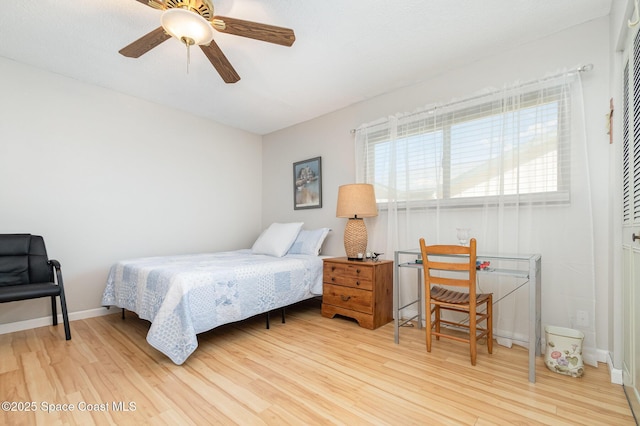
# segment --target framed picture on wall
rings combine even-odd
[[[293,163],[293,180],[294,202],[294,210],[303,209],[322,208],[322,182],[321,157],[316,157],[306,160]]]

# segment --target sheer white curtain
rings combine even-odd
[[[412,114],[400,114],[360,126],[356,131],[356,169],[358,182],[374,183],[380,212],[378,217],[368,220],[370,249],[384,252],[390,260],[395,250],[417,248],[419,238],[423,237],[431,244],[457,244],[456,228],[470,228],[470,234],[478,240],[478,253],[521,254],[540,253],[542,257],[542,324],[580,328],[585,334],[585,361],[595,362],[595,352],[590,357],[587,351],[595,349],[595,300],[593,231],[589,177],[580,72],[568,72],[443,105],[433,105]],[[499,343],[509,346],[513,343],[525,345],[528,340],[528,294],[526,285],[513,292],[522,283],[512,277],[496,277],[488,274],[480,276],[478,284],[483,292],[494,292],[494,328]],[[402,271],[401,305],[415,298],[415,272]],[[575,318],[578,309],[590,315],[589,328],[582,328]]]

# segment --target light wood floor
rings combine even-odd
[[[498,424],[603,425],[635,425],[621,386],[610,384],[607,366],[587,367],[583,378],[573,378],[550,372],[539,357],[536,384],[527,381],[527,351],[518,347],[508,349],[494,344],[494,353],[488,356],[485,345],[479,349],[477,366],[471,367],[466,344],[443,340],[435,342],[432,353],[425,353],[424,330],[402,327],[400,345],[394,344],[392,323],[371,332],[344,318],[322,318],[317,300],[288,309],[285,325],[276,314],[272,315],[271,330],[266,330],[262,316],[199,335],[199,349],[180,367],[149,346],[145,339],[149,324],[129,312],[124,322],[118,314],[71,322],[72,341],[65,341],[62,325],[0,335],[0,396],[18,409],[35,408],[34,412],[1,411],[0,424],[119,424],[239,424],[246,425],[269,424],[419,425],[447,424],[480,425]],[[61,411],[45,412],[47,404],[74,404],[74,411],[64,411],[65,406],[51,407]],[[90,408],[109,411],[86,411]]]

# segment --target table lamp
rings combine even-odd
[[[377,205],[373,185],[369,184],[348,184],[339,187],[336,217],[348,218],[344,234],[344,245],[348,260],[363,260],[367,249],[368,240],[366,227],[363,218],[377,216]]]

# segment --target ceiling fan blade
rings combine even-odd
[[[212,40],[209,45],[201,45],[200,48],[226,83],[235,83],[240,80],[240,77],[217,44]]]
[[[171,37],[170,35],[166,33],[163,27],[159,27],[123,48],[118,52],[126,57],[137,58],[146,53]]]
[[[139,2],[146,5],[157,9],[162,9],[163,11],[166,7],[165,3],[164,5],[164,0],[136,0]]]
[[[291,46],[295,40],[295,35],[293,30],[286,28],[233,18],[218,16],[214,16],[213,25],[215,29],[221,32],[254,39],[286,46]]]

